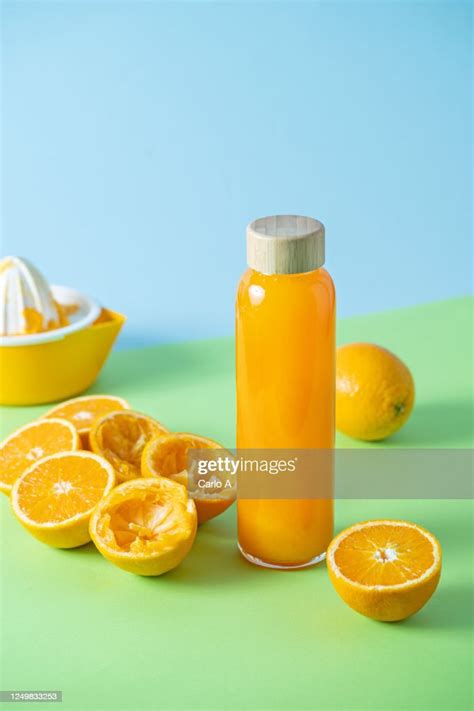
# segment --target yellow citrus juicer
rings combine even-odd
[[[27,260],[16,257],[6,257],[0,261],[0,405],[33,405],[64,399],[78,394],[88,388],[96,379],[125,321],[122,315],[101,307],[93,300],[76,290],[68,287],[49,285],[40,272]]]

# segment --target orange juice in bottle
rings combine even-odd
[[[335,292],[331,277],[324,268],[324,226],[312,218],[286,215],[257,219],[247,228],[247,259],[249,267],[241,279],[238,289],[236,307],[237,442],[238,449],[331,450],[334,445],[335,333]],[[333,533],[333,501],[329,498],[286,499],[240,498],[238,502],[238,527],[239,549],[249,561],[263,566],[288,569],[309,566],[323,559]]]

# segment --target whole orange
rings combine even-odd
[[[409,417],[414,405],[415,391],[413,378],[407,366],[395,355],[387,349],[371,343],[355,343],[342,346],[337,350],[336,359],[336,426],[339,431],[351,437],[367,441],[381,440],[391,435],[402,427]]]

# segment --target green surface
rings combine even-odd
[[[177,570],[159,579],[136,578],[109,565],[90,544],[74,551],[55,551],[37,542],[14,521],[6,498],[2,496],[2,689],[63,689],[63,709],[95,710],[202,709],[366,710],[466,710],[472,708],[472,501],[340,501],[336,510],[336,530],[363,519],[384,517],[409,518],[437,534],[444,552],[442,580],[434,597],[418,615],[400,624],[377,623],[355,614],[340,600],[330,585],[324,566],[291,573],[257,569],[244,561],[236,551],[235,508],[201,528],[191,554]],[[372,340],[394,350],[411,367],[417,387],[417,404],[409,424],[389,444],[401,447],[472,447],[472,300],[463,299],[340,322],[338,341]],[[172,429],[195,431],[234,446],[233,342],[221,339],[114,353],[94,391],[120,394],[135,407],[159,418]],[[0,416],[3,435],[41,413],[45,408],[3,409]],[[340,437],[338,446],[355,446],[353,441]]]

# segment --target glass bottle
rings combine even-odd
[[[237,448],[242,449],[331,450],[334,445],[335,355],[335,292],[331,277],[324,267],[324,226],[314,218],[280,215],[256,220],[247,227],[247,259],[249,267],[239,282],[236,307]],[[309,566],[322,560],[333,533],[333,499],[247,499],[240,498],[237,505],[239,547],[243,555],[252,562],[263,566],[289,569]]]

